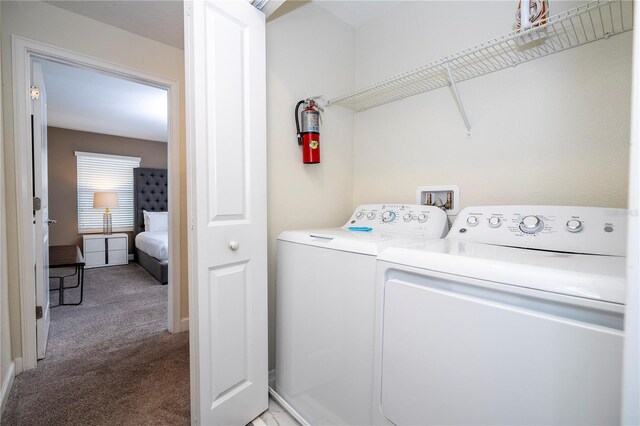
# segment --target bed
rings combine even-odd
[[[135,260],[157,280],[162,284],[168,284],[168,231],[146,232],[143,211],[152,212],[167,212],[168,206],[168,175],[166,169],[134,168],[134,237],[135,247],[134,254]]]

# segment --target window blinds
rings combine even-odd
[[[76,151],[77,163],[78,228],[79,233],[98,232],[102,231],[104,209],[99,208],[93,209],[93,198],[94,192],[116,192],[118,196],[119,207],[110,209],[114,231],[133,231],[133,169],[140,166],[140,158],[103,154],[80,152]]]

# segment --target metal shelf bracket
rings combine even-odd
[[[465,110],[458,90],[455,78],[451,70],[450,66],[449,61],[446,61],[445,64],[449,77],[451,87],[453,91],[463,120],[467,131],[467,137],[471,137],[471,127]]]

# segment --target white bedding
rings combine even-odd
[[[142,251],[151,256],[161,261],[168,261],[168,231],[159,231],[157,232],[142,232],[135,236],[135,246]]]

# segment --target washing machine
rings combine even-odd
[[[440,208],[417,205],[364,205],[357,208],[345,225],[340,228],[319,229],[282,232],[277,242],[276,351],[275,392],[288,410],[302,422],[314,425],[365,425],[371,423],[376,256],[383,248],[406,245],[443,237],[448,230],[447,215]]]
[[[459,214],[446,239],[406,248],[389,248],[378,255],[373,418],[377,424],[420,425],[534,425],[611,425],[620,423],[621,373],[625,287],[626,210],[582,207],[534,206],[467,207]]]

